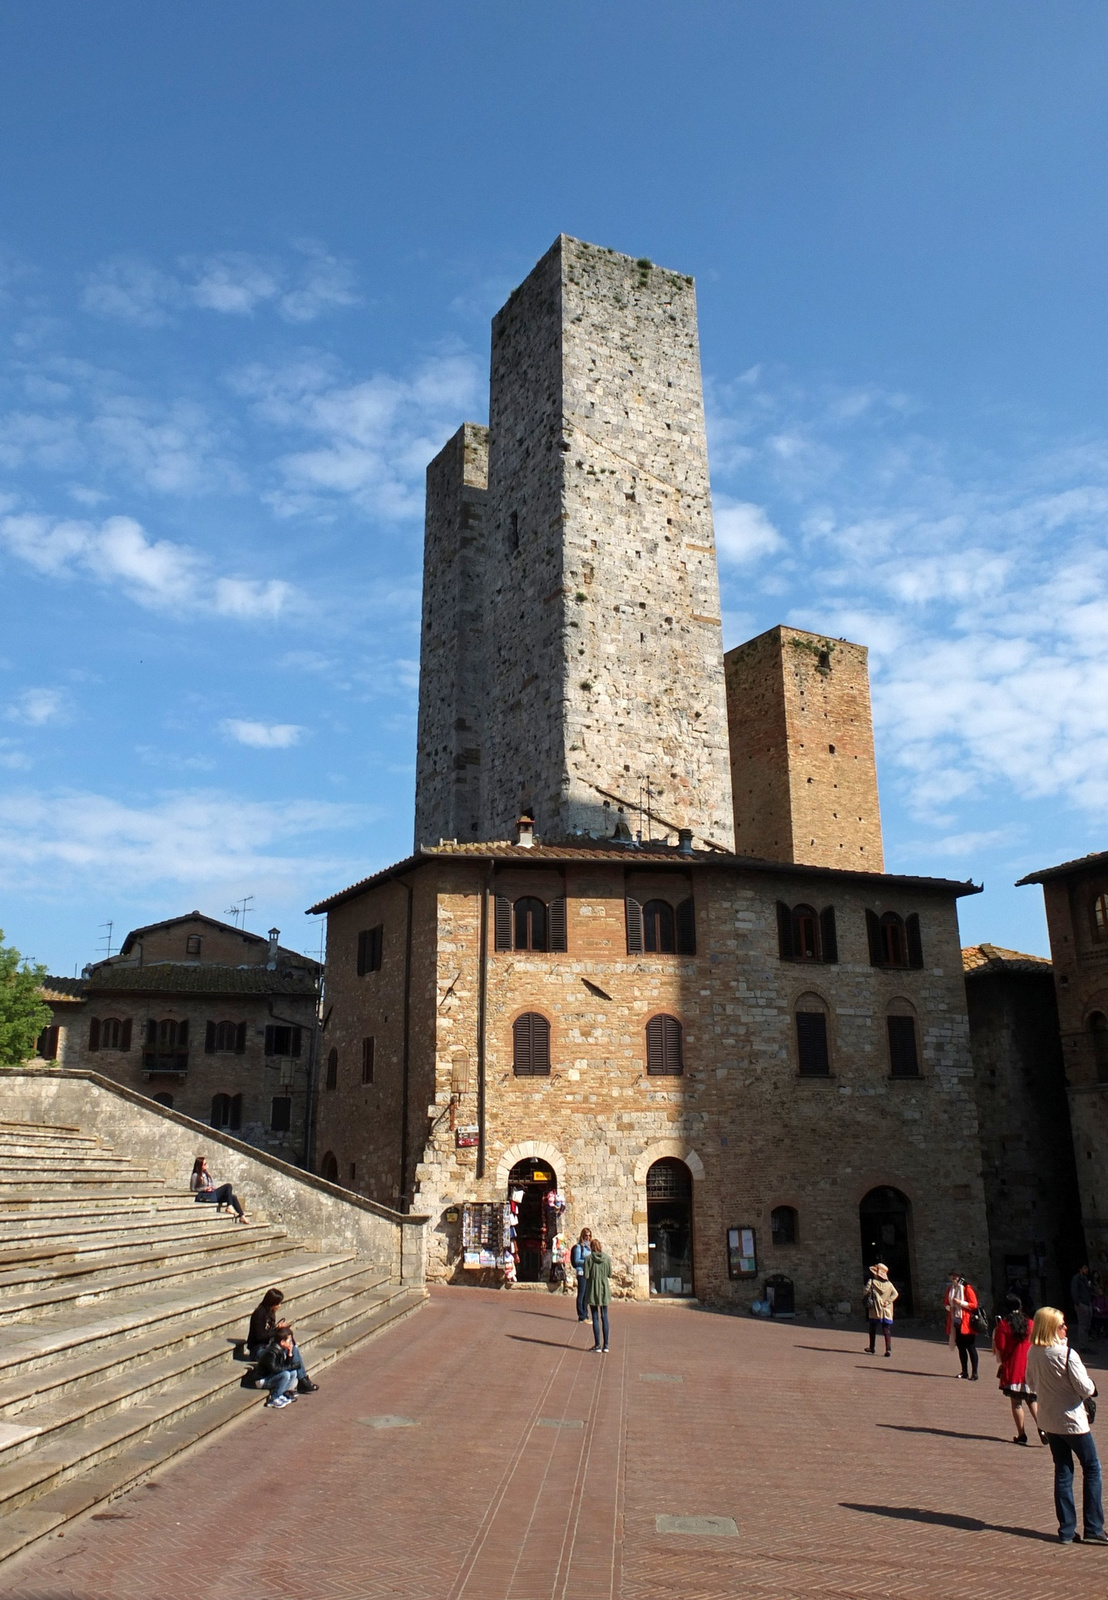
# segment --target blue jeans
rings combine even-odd
[[[1102,1534],[1104,1530],[1104,1515],[1102,1501],[1102,1473],[1092,1433],[1073,1435],[1047,1434],[1054,1463],[1054,1496],[1060,1539],[1072,1540],[1076,1532],[1076,1512],[1073,1489],[1074,1456],[1081,1462],[1083,1481],[1083,1531],[1085,1536]]]
[[[578,1321],[588,1321],[587,1293],[587,1281],[583,1274],[577,1276],[576,1285],[576,1309]]]
[[[292,1375],[297,1382],[309,1380],[298,1346],[294,1344],[292,1354],[292,1365],[290,1369]],[[259,1346],[249,1347],[247,1352],[252,1361],[257,1361],[266,1347],[264,1344]]]
[[[608,1306],[591,1306],[591,1314],[595,1346],[601,1346],[601,1324],[603,1329],[603,1346],[607,1348],[609,1340],[609,1329]]]
[[[285,1395],[297,1383],[297,1373],[292,1370],[285,1370],[273,1374],[261,1380],[262,1386],[269,1390],[271,1398],[279,1398]]]
[[[215,1203],[219,1205],[230,1205],[238,1215],[242,1215],[242,1208],[234,1193],[230,1182],[208,1190],[198,1190],[195,1195],[195,1202],[200,1203]]]

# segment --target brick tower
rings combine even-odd
[[[779,625],[726,653],[726,668],[736,852],[765,859],[878,872],[884,871],[866,647]]]
[[[621,805],[631,826],[655,837],[689,827],[698,843],[732,846],[732,815],[719,597],[709,488],[694,289],[684,276],[561,236],[493,321],[487,480],[481,485],[482,430],[466,424],[429,468],[415,841],[511,838],[522,807],[533,811],[537,832],[548,838],[611,835]]]

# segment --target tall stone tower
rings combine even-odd
[[[415,840],[510,838],[523,807],[546,838],[612,834],[619,808],[654,836],[688,827],[697,841],[732,848],[732,812],[719,598],[709,487],[694,290],[690,278],[561,236],[493,321],[487,485],[480,484],[481,430],[467,424],[429,468]]]
[[[878,872],[884,871],[866,647],[779,625],[726,653],[726,668],[736,852],[765,859]]]

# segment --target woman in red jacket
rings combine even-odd
[[[1027,1380],[1027,1365],[1031,1334],[1031,1327],[1018,1295],[1011,1294],[1007,1297],[1005,1313],[997,1320],[993,1338],[993,1350],[998,1362],[998,1381],[1000,1389],[1009,1398],[1017,1432],[1013,1442],[1025,1446],[1029,1443],[1025,1428],[1024,1403],[1037,1425],[1038,1421],[1037,1397]]]
[[[952,1269],[945,1301],[948,1341],[958,1350],[962,1379],[978,1380],[978,1356],[976,1346],[976,1333],[973,1327],[972,1317],[978,1306],[978,1299],[973,1288],[959,1271]],[[972,1365],[972,1374],[967,1369]]]

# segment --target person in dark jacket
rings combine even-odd
[[[604,1252],[602,1242],[594,1238],[591,1243],[590,1252],[585,1262],[585,1273],[587,1284],[587,1298],[591,1313],[594,1337],[594,1349],[596,1353],[609,1353],[609,1308],[611,1297],[612,1258]],[[601,1328],[603,1332],[603,1344],[601,1344]]]
[[[285,1407],[297,1398],[296,1390],[297,1378],[293,1329],[283,1324],[277,1331],[277,1335],[262,1352],[254,1372],[255,1388],[269,1390],[266,1407],[278,1409]]]
[[[246,1342],[246,1348],[251,1360],[257,1360],[265,1347],[273,1340],[278,1323],[278,1308],[284,1303],[284,1294],[278,1287],[267,1290],[262,1300],[251,1314]]]

